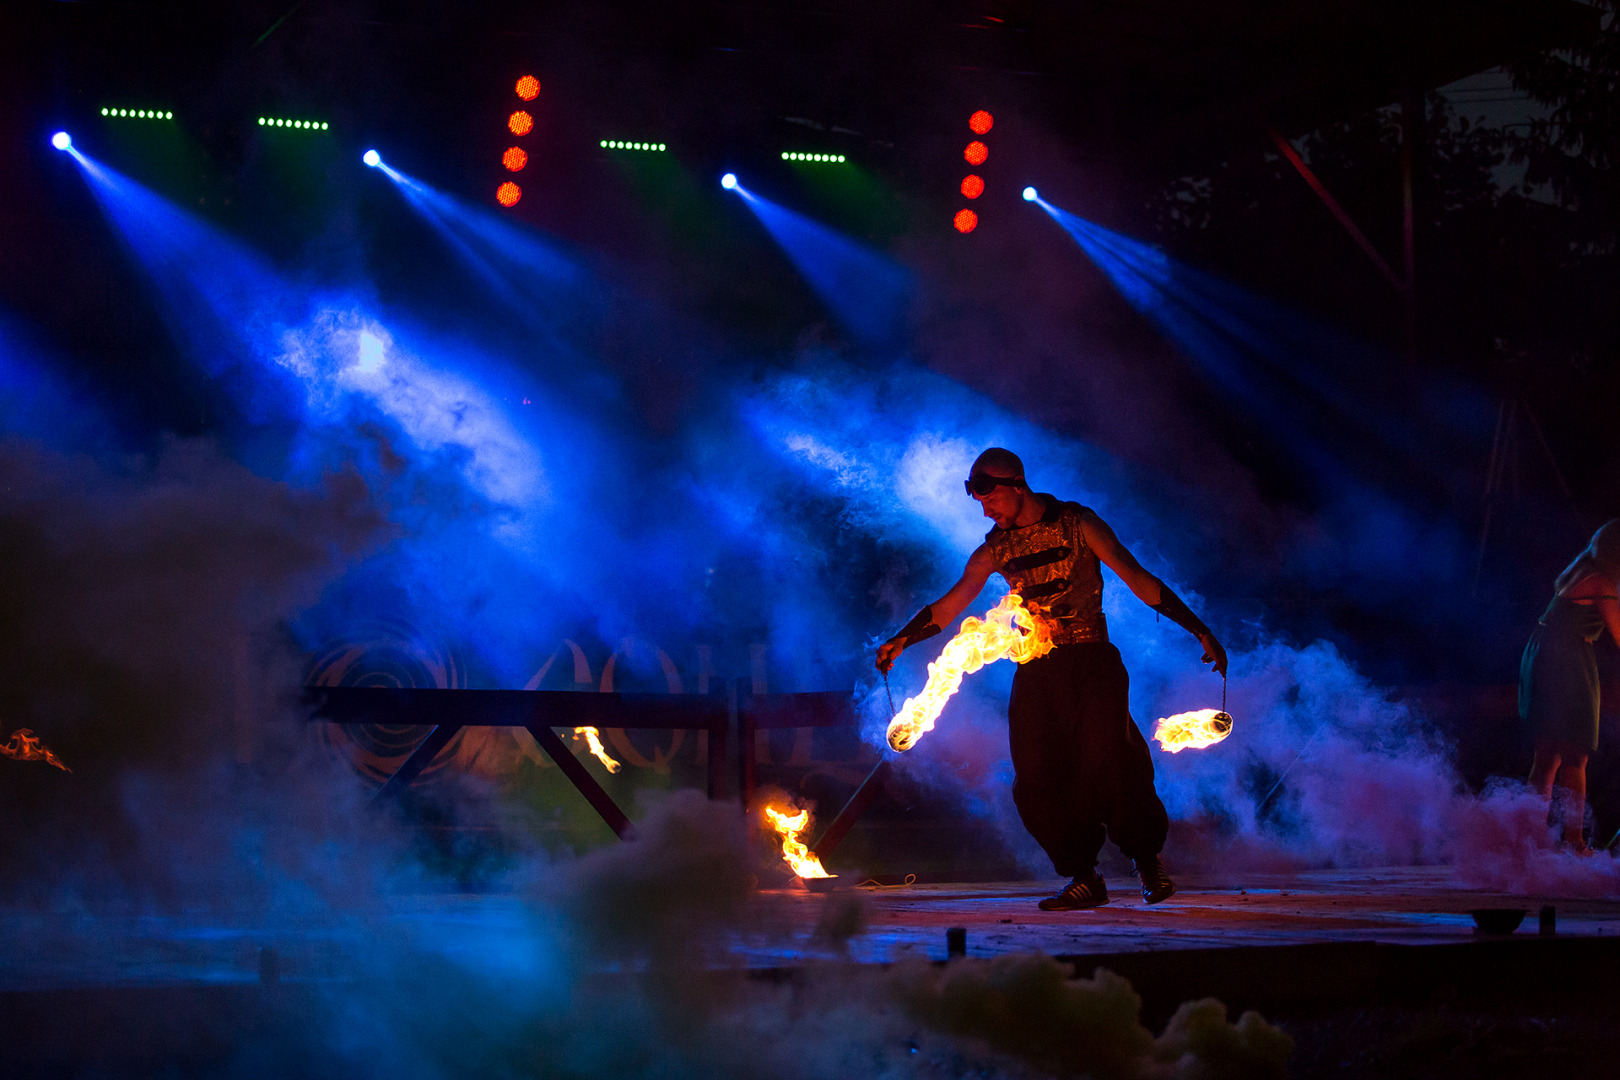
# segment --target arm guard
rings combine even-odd
[[[1185,604],[1169,587],[1161,582],[1161,599],[1159,604],[1154,606],[1154,610],[1182,627],[1198,639],[1212,632]]]
[[[923,608],[890,640],[900,642],[903,648],[907,648],[940,633],[942,629],[934,622],[930,605]]]

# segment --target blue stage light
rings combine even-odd
[[[381,161],[380,155],[373,148],[365,152],[362,159],[365,165],[372,167],[376,167],[380,165]]]
[[[58,131],[52,136],[51,143],[57,149],[63,151],[67,150],[73,144],[70,135],[64,131]]]
[[[735,174],[728,172],[722,176],[720,183],[723,188],[727,190],[731,190],[737,187],[738,182]]]
[[[1022,196],[1025,201],[1034,201],[1038,199],[1038,193],[1035,187],[1031,186],[1026,186],[1022,192]]]

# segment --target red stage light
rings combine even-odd
[[[506,207],[513,207],[521,197],[521,189],[517,184],[509,181],[501,184],[497,190],[496,194],[497,202]]]
[[[533,76],[525,75],[517,81],[515,89],[518,96],[525,101],[530,101],[537,97],[541,87],[540,82]]]
[[[993,126],[993,117],[988,111],[980,110],[973,113],[969,121],[970,128],[975,134],[982,135],[987,133]]]
[[[966,198],[973,199],[979,197],[985,189],[984,181],[977,174],[969,174],[961,183],[961,192]]]
[[[516,172],[521,170],[527,165],[527,153],[519,147],[514,146],[509,148],[503,153],[502,162],[508,171]]]
[[[988,149],[983,142],[973,141],[964,150],[964,158],[970,165],[980,166],[988,159]]]
[[[970,209],[962,209],[956,213],[953,223],[958,232],[966,234],[974,230],[978,223],[978,215]]]
[[[520,136],[529,133],[533,127],[533,117],[525,111],[520,110],[511,114],[508,123],[509,130],[514,134]]]

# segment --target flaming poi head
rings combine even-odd
[[[796,876],[802,879],[829,878],[833,876],[826,872],[818,859],[799,838],[809,825],[809,809],[802,809],[791,815],[768,805],[765,810],[766,818],[781,838],[783,860],[788,863]]]
[[[72,772],[67,766],[27,728],[14,730],[6,743],[0,743],[0,755],[22,761],[37,760],[44,761],[66,772]]]
[[[888,746],[899,753],[907,750],[933,728],[947,701],[959,690],[963,677],[996,660],[1011,659],[1020,664],[1048,653],[1054,648],[1049,627],[1024,605],[1017,593],[1010,593],[981,619],[971,616],[964,619],[960,629],[945,646],[939,658],[928,665],[928,677],[923,691],[906,701],[887,729]]]
[[[1202,749],[1224,740],[1232,731],[1233,719],[1228,712],[1211,709],[1204,709],[1175,715],[1157,720],[1152,736],[1166,752],[1175,753],[1185,749]]]

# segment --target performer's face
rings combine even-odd
[[[980,503],[984,516],[991,519],[1000,528],[1012,528],[1023,506],[1024,494],[1022,487],[1004,484],[994,487],[986,494],[972,493],[972,497]],[[980,469],[975,472],[1007,478],[1008,474],[992,469]]]

